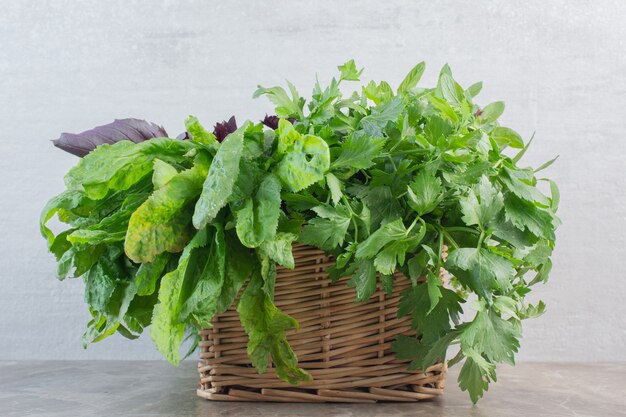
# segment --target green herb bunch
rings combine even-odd
[[[423,369],[444,359],[451,344],[459,347],[450,364],[464,360],[458,383],[476,402],[494,379],[496,363],[513,363],[521,334],[521,320],[542,315],[544,303],[530,304],[524,300],[534,284],[547,281],[554,244],[559,194],[555,183],[535,175],[550,162],[537,169],[518,166],[527,148],[519,134],[497,122],[505,107],[501,101],[480,107],[472,102],[483,84],[462,88],[445,65],[434,88],[417,87],[425,64],[415,66],[394,92],[388,82],[372,82],[346,97],[339,88],[360,78],[361,72],[352,60],[339,67],[340,75],[323,88],[317,82],[308,103],[293,87],[259,87],[254,97],[264,95],[276,106],[274,116],[261,123],[246,122],[236,130],[234,118],[209,133],[194,116],[186,119],[186,134],[177,139],[167,138],[161,127],[145,124],[149,131],[141,139],[119,133],[100,146],[102,134],[86,148],[81,136],[64,136],[57,142],[85,157],[65,176],[67,190],[52,199],[42,212],[41,231],[58,261],[58,275],[84,278],[85,299],[92,316],[83,338],[85,346],[117,332],[135,339],[147,325],[158,349],[172,364],[179,364],[181,341],[197,329],[210,327],[212,318],[236,302],[242,324],[249,336],[248,355],[260,373],[267,369],[269,356],[279,377],[294,384],[312,378],[299,365],[284,333],[299,324],[274,306],[273,297],[277,264],[293,269],[292,242],[301,242],[324,250],[337,260],[329,272],[334,279],[349,276],[357,304],[370,298],[379,283],[390,293],[398,270],[411,280],[412,287],[403,293],[398,315],[410,315],[417,336],[398,336],[393,346],[399,359],[411,359],[410,367]],[[56,235],[46,224],[55,215],[70,227]],[[461,322],[463,304],[473,309],[471,321]],[[133,118],[114,123],[135,123],[133,132],[141,130]],[[444,284],[439,274],[444,267],[450,279]],[[539,189],[544,180],[549,197]]]

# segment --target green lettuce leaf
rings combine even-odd
[[[176,174],[164,185],[153,193],[131,216],[125,242],[125,250],[128,257],[135,262],[151,262],[160,254],[164,252],[176,253],[182,250],[190,238],[189,226],[191,219],[191,205],[200,193],[209,167],[209,161],[207,155],[200,152],[196,157],[193,167]]]
[[[243,148],[243,135],[251,124],[248,122],[227,137],[221,144],[212,162],[202,188],[202,193],[197,201],[193,215],[193,224],[197,229],[201,229],[214,219],[222,207],[226,205],[230,198],[239,173],[239,164]]]
[[[101,145],[81,159],[77,165],[69,171],[65,178],[65,182],[68,189],[74,191],[83,191],[88,198],[96,200],[104,198],[111,191],[126,190],[153,171],[153,159],[158,158],[166,162],[180,162],[185,160],[184,155],[198,146],[192,142],[165,138],[156,138],[135,144],[129,141],[118,142],[113,145]]]
[[[297,366],[298,362],[295,354],[287,341],[286,330],[293,328],[298,329],[298,324],[296,320],[280,311],[273,303],[269,295],[263,290],[264,284],[260,273],[254,273],[238,304],[237,310],[243,327],[248,335],[249,340],[247,350],[249,358],[259,373],[266,372],[271,357],[274,368],[278,377],[292,384],[313,380],[309,373]]]

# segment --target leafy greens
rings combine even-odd
[[[308,102],[293,87],[259,87],[254,96],[267,96],[275,105],[276,116],[266,116],[261,123],[246,122],[238,128],[234,118],[217,124],[211,134],[191,115],[185,123],[186,133],[171,140],[159,126],[129,118],[76,135],[64,134],[56,145],[84,158],[65,176],[66,191],[51,199],[41,214],[41,231],[58,262],[58,277],[83,277],[86,301],[92,316],[83,338],[85,344],[101,340],[116,332],[133,339],[151,324],[150,334],[159,351],[174,365],[181,361],[180,346],[186,332],[210,326],[213,316],[235,305],[249,338],[248,355],[260,373],[267,369],[270,356],[279,378],[295,384],[312,378],[301,368],[285,334],[299,324],[273,304],[276,266],[295,267],[290,245],[295,241],[319,247],[337,259],[330,275],[348,278],[357,302],[369,299],[379,283],[390,292],[395,271],[401,271],[413,285],[402,294],[398,315],[410,317],[416,336],[400,335],[392,346],[400,359],[410,360],[410,367],[423,369],[445,358],[451,344],[461,347],[450,365],[465,359],[458,382],[476,403],[494,378],[497,363],[513,364],[521,335],[521,320],[542,315],[545,304],[530,305],[525,299],[534,284],[547,281],[555,242],[559,194],[555,183],[534,175],[553,161],[536,170],[518,165],[528,145],[515,131],[498,123],[505,105],[498,101],[481,108],[472,102],[482,86],[481,82],[465,89],[455,81],[448,65],[443,67],[434,88],[417,87],[426,65],[418,63],[394,91],[387,82],[373,82],[346,97],[339,88],[347,82],[358,81],[362,72],[352,60],[339,67],[340,75],[323,88],[317,83]],[[68,228],[56,235],[47,224],[55,214]],[[463,304],[472,298],[473,319],[462,323]],[[548,196],[541,189],[539,180],[547,180]],[[449,271],[445,280],[440,277],[441,268]]]

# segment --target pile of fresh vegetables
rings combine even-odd
[[[445,358],[449,345],[459,344],[459,351],[449,364],[465,359],[458,381],[475,402],[495,379],[496,363],[513,363],[521,334],[521,320],[543,314],[544,303],[529,304],[524,300],[534,284],[547,281],[554,244],[559,194],[554,182],[536,175],[553,161],[535,169],[518,166],[527,147],[518,133],[496,122],[505,107],[501,101],[481,107],[473,103],[482,83],[462,89],[445,65],[434,88],[417,87],[425,66],[422,62],[413,68],[395,91],[385,82],[372,82],[345,97],[339,89],[347,82],[358,81],[361,73],[352,60],[339,67],[340,76],[324,88],[317,83],[308,102],[293,87],[259,87],[254,96],[266,96],[275,106],[275,116],[267,116],[261,123],[245,122],[238,129],[234,118],[216,125],[212,134],[193,116],[185,120],[186,132],[173,140],[157,125],[134,119],[120,120],[77,135],[64,134],[54,144],[83,158],[65,176],[66,191],[50,200],[41,216],[41,231],[58,261],[58,277],[83,277],[86,302],[93,317],[83,337],[85,346],[117,332],[134,339],[147,327],[159,351],[173,364],[180,363],[180,346],[186,334],[194,338],[197,329],[210,327],[213,316],[229,308],[244,287],[236,307],[249,338],[248,355],[259,372],[265,372],[270,355],[278,376],[292,383],[310,379],[287,342],[285,331],[298,326],[297,321],[278,310],[272,301],[277,264],[293,269],[292,242],[311,244],[333,255],[337,264],[328,271],[333,279],[350,275],[356,303],[370,299],[378,283],[391,292],[396,269],[403,272],[413,286],[402,294],[399,315],[411,315],[417,337],[399,336],[393,346],[399,358],[412,360],[410,368],[424,368]],[[55,234],[46,224],[55,215],[70,228]],[[475,311],[470,322],[459,322],[464,303]],[[450,273],[445,283],[438,275],[442,267]],[[447,261],[442,257],[444,246],[448,248]],[[543,181],[549,197],[539,189]]]

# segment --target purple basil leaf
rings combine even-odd
[[[237,130],[237,126],[235,116],[232,116],[228,121],[224,121],[220,123],[215,124],[213,133],[218,141],[218,142],[222,142],[229,134]]]
[[[186,131],[184,132],[183,132],[176,137],[176,139],[183,140],[189,140],[193,139],[193,138],[192,134]]]
[[[279,117],[275,115],[268,115],[266,114],[265,118],[261,121],[264,125],[274,130],[278,128],[279,121]],[[298,120],[296,119],[291,117],[286,119],[288,120],[288,121],[293,124]]]
[[[278,116],[274,115],[267,115],[266,113],[266,115],[262,121],[263,124],[268,127],[274,130],[276,130],[278,127],[279,120]]]
[[[104,144],[112,144],[124,140],[129,140],[136,143],[158,137],[167,137],[166,131],[161,127],[153,123],[137,119],[129,118],[127,119],[115,119],[114,122],[91,129],[78,134],[66,133],[62,133],[58,139],[53,140],[53,144],[57,147],[79,157],[83,157],[98,146]]]

